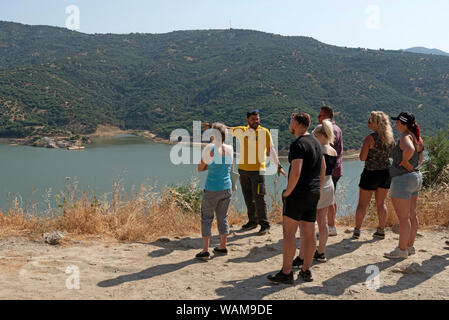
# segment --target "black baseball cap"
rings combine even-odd
[[[402,112],[396,117],[391,117],[392,120],[398,120],[405,124],[410,124],[414,122],[415,121],[415,117],[412,113],[408,112]]]

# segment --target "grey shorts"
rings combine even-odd
[[[412,172],[393,177],[392,177],[390,189],[390,194],[391,198],[405,199],[409,199],[415,196],[417,196],[422,184],[422,176],[421,172],[417,171],[416,172]]]
[[[232,193],[231,189],[220,191],[212,191],[204,190],[203,195],[201,207],[201,224],[202,236],[211,236],[211,229],[215,212],[217,219],[217,224],[220,235],[225,234],[229,234],[228,219],[228,209],[231,201]]]

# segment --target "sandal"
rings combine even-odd
[[[228,254],[228,250],[226,248],[222,249],[220,249],[217,247],[215,247],[213,251],[215,251],[213,252],[219,254],[223,255],[227,255]]]
[[[201,252],[197,254],[196,254],[195,258],[197,258],[197,259],[205,261],[209,259],[210,258],[210,254],[207,250],[206,252],[203,251]]]
[[[376,232],[373,235],[374,238],[383,239],[385,239],[385,233],[383,229],[377,228]]]

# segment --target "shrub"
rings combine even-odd
[[[202,190],[198,186],[199,181],[198,178],[192,178],[190,182],[186,184],[182,185],[171,185],[166,189],[170,194],[172,199],[176,204],[180,208],[185,212],[200,213],[201,209],[202,194]]]
[[[444,184],[447,185],[449,182],[449,129],[438,131],[435,136],[425,139],[425,147],[428,152],[428,158],[423,163],[422,169],[423,175],[423,185],[425,188],[429,188]]]

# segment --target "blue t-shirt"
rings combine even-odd
[[[227,156],[221,156],[215,151],[213,146],[212,149],[214,156],[212,160],[208,165],[208,173],[205,185],[205,190],[212,191],[221,191],[231,189],[232,185],[230,172],[233,159],[233,152]]]

